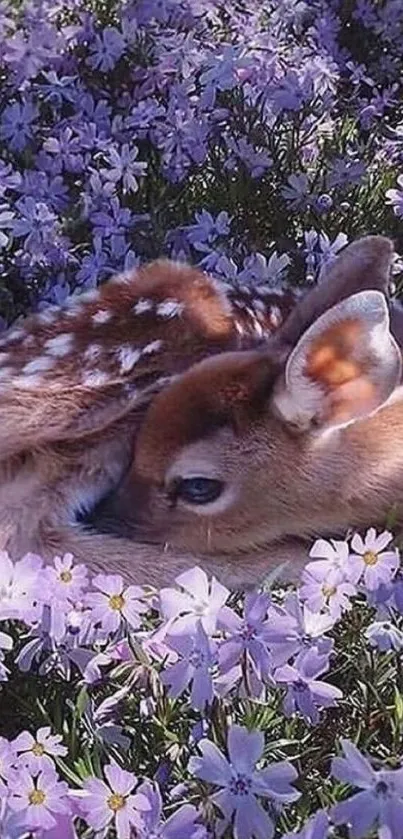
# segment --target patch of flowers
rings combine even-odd
[[[281,285],[314,277],[348,240],[368,232],[389,233],[400,246],[402,209],[403,99],[402,93],[403,7],[399,1],[287,0],[225,4],[192,0],[104,0],[27,0],[0,5],[0,307],[4,324],[31,309],[62,302],[73,289],[90,288],[116,272],[162,254],[196,263],[228,282]]]
[[[182,572],[174,586],[157,590],[125,584],[119,575],[91,575],[68,554],[48,565],[32,553],[13,563],[5,552],[0,555],[0,601],[1,653],[0,822],[2,839],[75,839],[95,836],[122,839],[205,839],[222,836],[237,839],[265,839],[272,836],[318,839],[338,835],[339,825],[354,839],[403,837],[403,772],[401,749],[403,722],[403,684],[401,668],[403,609],[399,551],[390,532],[377,533],[372,527],[366,534],[351,533],[344,541],[318,539],[313,545],[298,588],[273,585],[243,596],[232,593],[198,567]]]

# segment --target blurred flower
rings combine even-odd
[[[107,72],[113,69],[125,50],[125,40],[122,34],[114,27],[106,27],[101,34],[95,36],[94,42],[90,48],[90,54],[87,60],[88,64],[95,70],[99,70],[102,72]]]
[[[337,824],[349,824],[352,836],[358,839],[367,836],[373,827],[378,826],[380,839],[401,839],[403,835],[403,769],[390,770],[384,769],[376,771],[353,743],[343,738],[341,742],[344,757],[335,757],[332,762],[332,776],[361,790],[347,800],[337,804],[331,809],[331,820]]]
[[[281,839],[327,839],[329,835],[329,822],[327,814],[322,810],[320,810],[312,817],[301,831],[285,834]]]
[[[365,632],[365,636],[371,645],[383,652],[391,650],[400,651],[403,647],[403,632],[390,622],[384,621],[375,621],[368,626]]]
[[[139,151],[137,147],[130,147],[127,143],[121,147],[120,152],[113,148],[109,150],[107,158],[110,168],[100,170],[100,174],[104,176],[107,181],[111,181],[115,184],[122,182],[123,192],[137,192],[139,187],[137,178],[144,176],[146,172],[148,163],[144,162],[136,161]]]
[[[150,809],[143,812],[143,822],[140,835],[142,839],[207,839],[208,835],[205,827],[198,822],[200,815],[194,805],[184,804],[165,821],[162,820],[162,800],[158,785],[153,784],[149,781],[144,781],[138,789],[139,794],[144,795],[150,804]]]
[[[334,619],[338,619],[344,611],[351,609],[351,603],[349,599],[355,595],[357,591],[354,585],[344,579],[340,571],[334,571],[329,573],[324,580],[322,570],[314,567],[316,563],[310,563],[310,571],[305,570],[302,575],[302,583],[299,590],[301,600],[306,602],[307,605],[312,612],[319,612],[323,610],[328,610],[330,614]]]
[[[385,194],[386,196],[386,203],[392,206],[394,211],[395,215],[399,217],[403,217],[403,175],[399,175],[397,178],[398,188],[396,189],[388,189]]]

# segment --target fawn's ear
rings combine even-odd
[[[307,328],[325,312],[348,297],[364,290],[379,290],[387,296],[394,250],[391,240],[382,236],[366,236],[357,240],[345,248],[329,267],[324,271],[320,282],[300,300],[276,335],[274,341],[293,347]]]
[[[274,408],[290,426],[302,431],[315,426],[324,428],[344,424],[373,412],[386,401],[400,381],[402,364],[400,351],[389,330],[389,315],[384,295],[377,291],[366,291],[351,296],[326,312],[306,331],[288,358],[284,376],[277,385],[273,400]]]

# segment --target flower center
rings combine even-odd
[[[378,555],[373,551],[369,550],[364,553],[363,558],[364,561],[366,565],[371,566],[375,565],[377,563],[378,559]]]
[[[388,794],[389,790],[388,785],[385,781],[378,781],[375,787],[375,790],[376,794],[382,797],[384,797]]]
[[[45,802],[46,798],[45,794],[42,790],[38,789],[33,789],[29,796],[29,803],[33,805],[41,805]]]
[[[241,633],[242,637],[245,641],[249,641],[256,637],[256,630],[253,626],[248,623],[246,623],[244,628]]]
[[[230,784],[230,792],[235,795],[240,796],[246,796],[248,795],[252,785],[251,779],[247,776],[241,773],[238,773],[232,777]]]
[[[125,805],[125,797],[120,794],[114,792],[107,800],[107,804],[112,811],[116,812],[122,809]]]
[[[122,595],[114,594],[116,595],[112,595],[109,599],[109,605],[112,610],[117,611],[121,611],[125,603],[125,599]]]
[[[73,577],[72,573],[70,571],[66,570],[60,573],[59,578],[61,582],[65,583],[69,583],[72,581]]]
[[[189,657],[189,663],[196,669],[200,668],[204,663],[205,659],[204,654],[199,650],[194,650]]]
[[[322,587],[322,593],[327,600],[331,598],[337,591],[337,587],[335,586],[324,584]]]
[[[32,752],[35,756],[40,757],[45,753],[45,749],[43,745],[40,743],[36,742],[32,748]]]

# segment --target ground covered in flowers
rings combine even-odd
[[[321,268],[351,239],[371,231],[393,236],[398,253],[403,247],[403,6],[400,0],[273,0],[226,3],[194,0],[26,0],[0,3],[0,311],[2,328],[29,311],[63,302],[68,294],[95,286],[116,272],[162,254],[198,264],[230,284],[282,286],[319,280]],[[41,557],[0,558],[0,839],[264,839],[297,836],[301,839],[403,839],[403,672],[403,576],[391,534],[370,532],[349,535],[345,542],[315,542],[298,590],[284,590],[271,580],[261,592],[238,597],[197,569],[180,576],[175,587],[158,592],[125,585],[118,576],[92,578],[67,555],[45,570]],[[403,272],[399,256],[395,263],[397,288]]]

